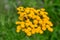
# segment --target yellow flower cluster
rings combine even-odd
[[[43,8],[36,10],[37,9],[26,7],[28,8],[20,7],[17,8],[19,16],[18,19],[20,20],[15,23],[19,26],[17,26],[17,30],[15,31],[20,32],[20,30],[24,31],[28,36],[32,36],[30,35],[37,33],[43,34],[43,32],[47,29],[51,32],[54,30],[52,28],[53,24],[49,21],[49,17],[46,15],[48,15],[47,11],[46,13],[44,8]]]

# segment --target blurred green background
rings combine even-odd
[[[60,40],[60,0],[0,0],[0,40]],[[17,21],[18,17],[16,8],[20,6],[27,7],[33,7],[37,9],[41,8],[45,8],[48,13],[48,15],[50,18],[50,19],[54,25],[53,27],[54,31],[52,33],[48,31],[45,31],[44,34],[40,35],[42,34],[37,34],[33,35],[30,37],[26,36],[24,32],[16,33],[16,26],[15,22]]]

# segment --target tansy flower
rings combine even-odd
[[[17,26],[17,30],[15,31],[20,32],[21,28],[20,26]]]
[[[35,28],[32,28],[31,33],[34,34],[36,33]]]
[[[43,8],[39,9],[42,11],[45,11],[45,9]]]
[[[43,25],[42,30],[45,31],[46,29],[45,25],[44,27]]]
[[[38,33],[43,34],[43,31],[41,30],[38,31],[40,32]]]
[[[49,17],[48,16],[47,17],[48,13],[47,11],[46,13],[44,8],[38,9],[36,10],[35,8],[31,8],[27,7],[28,8],[21,7],[19,7],[17,8],[19,17],[18,18],[19,21],[16,22],[17,26],[18,24],[16,31],[16,32],[20,32],[20,30],[26,33],[27,36],[31,36],[33,34],[38,33],[43,34],[46,29],[47,29],[51,32],[53,32],[53,28],[50,26],[53,26],[52,22],[51,22]]]
[[[25,33],[28,35],[26,36],[31,36],[33,34],[30,32]]]
[[[34,25],[35,24],[38,24],[38,20],[33,20]]]
[[[39,33],[41,29],[41,27],[38,27],[35,29],[36,33]]]

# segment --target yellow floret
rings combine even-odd
[[[20,26],[17,26],[17,28],[16,32],[20,32],[21,28]]]
[[[25,23],[25,24],[27,28],[30,24],[29,23]]]
[[[28,14],[28,17],[31,18],[33,17],[32,14]]]
[[[53,26],[53,25],[49,20],[48,24],[51,26]]]
[[[34,27],[31,31],[32,34],[35,34],[36,33]]]
[[[49,13],[45,12],[43,13],[46,15]]]
[[[36,19],[36,18],[35,14],[32,18],[32,19]]]
[[[31,31],[31,28],[30,27],[26,28],[30,31]]]
[[[44,27],[43,25],[42,30],[45,31],[46,29],[45,25]]]
[[[34,25],[35,24],[38,24],[38,21],[37,20],[33,20]]]
[[[40,17],[38,16],[36,16],[36,20],[40,20]]]
[[[45,11],[45,9],[43,8],[41,8],[41,11]]]
[[[23,17],[18,17],[19,20],[23,20]]]
[[[40,33],[39,32],[41,29],[41,27],[38,27],[35,29],[36,33]]]
[[[48,28],[49,31],[52,32],[53,32],[53,29],[52,28]]]
[[[43,34],[43,31],[41,30],[38,32],[41,34]]]
[[[26,32],[27,36],[31,36],[32,35],[31,32],[27,32],[27,34]]]
[[[17,21],[16,24],[21,24],[21,22],[19,21]]]
[[[23,24],[21,24],[21,28],[25,28],[25,25]]]
[[[34,27],[38,27],[38,25],[36,24],[34,24]]]

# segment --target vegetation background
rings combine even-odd
[[[0,0],[0,40],[60,40],[60,0]],[[53,27],[54,31],[52,33],[48,31],[45,31],[44,34],[40,35],[42,34],[37,34],[33,35],[30,37],[26,36],[24,32],[17,33],[16,30],[16,26],[15,22],[16,22],[18,18],[16,17],[18,17],[16,8],[20,6],[27,7],[33,7],[37,9],[41,8],[45,8],[49,15],[47,16],[49,16],[51,21],[53,22],[54,26]]]

